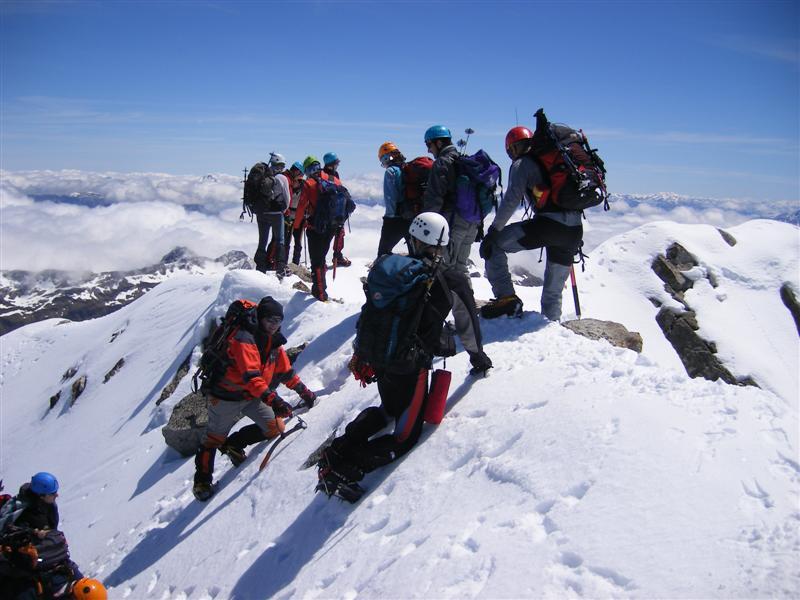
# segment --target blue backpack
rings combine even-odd
[[[470,223],[480,223],[491,211],[496,206],[495,191],[498,184],[502,186],[501,169],[483,149],[470,156],[459,156],[456,160],[456,212],[465,220]]]
[[[368,363],[377,371],[389,369],[407,369],[416,367],[421,350],[418,345],[417,331],[428,283],[432,276],[430,268],[419,259],[399,255],[383,255],[374,264],[368,275],[364,288],[366,300],[356,325],[356,337],[353,345],[355,354],[364,362]]]
[[[312,221],[312,226],[317,232],[322,233],[338,230],[344,223],[355,209],[355,205],[347,188],[332,181],[321,178],[317,180],[318,196],[316,207]]]

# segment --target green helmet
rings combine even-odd
[[[320,164],[320,161],[315,157],[311,155],[308,155],[303,162],[303,170],[308,173],[309,167],[315,163],[318,165]]]

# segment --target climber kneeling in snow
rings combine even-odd
[[[317,489],[353,502],[364,492],[357,484],[365,473],[387,464],[407,453],[417,442],[421,433],[428,392],[428,374],[434,355],[441,355],[440,344],[444,321],[452,306],[451,291],[438,267],[442,250],[447,246],[449,227],[445,218],[437,213],[425,212],[414,217],[409,229],[413,253],[409,257],[387,254],[380,256],[371,269],[365,288],[367,299],[359,317],[353,355],[349,366],[355,377],[364,384],[376,381],[382,405],[367,408],[346,426],[344,435],[334,439],[330,447],[324,450],[318,465],[320,482]],[[396,424],[393,433],[374,437],[392,421]]]
[[[307,407],[313,407],[317,396],[304,385],[293,369],[283,346],[287,341],[280,331],[284,315],[282,305],[268,295],[257,304],[244,300],[235,301],[229,309],[224,323],[233,326],[225,338],[226,347],[217,374],[212,374],[204,385],[208,403],[208,423],[206,436],[195,458],[196,469],[193,492],[197,500],[206,501],[213,493],[212,487],[214,460],[217,449],[229,457],[234,466],[239,466],[246,458],[244,447],[277,436],[284,430],[283,419],[292,416],[292,407],[278,395],[275,389],[282,383],[299,394]],[[240,413],[255,422],[228,436]]]

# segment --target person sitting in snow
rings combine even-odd
[[[452,295],[442,273],[437,271],[431,283],[429,299],[425,302],[413,333],[408,339],[414,339],[414,350],[384,369],[375,371],[359,357],[357,347],[349,367],[356,377],[364,382],[377,381],[381,405],[367,408],[346,426],[344,434],[336,438],[322,454],[319,464],[320,489],[331,495],[338,492],[340,484],[348,485],[361,480],[364,474],[393,461],[407,453],[418,442],[422,429],[425,403],[427,398],[427,375],[434,355],[438,350],[445,319],[452,307]],[[449,227],[445,218],[436,213],[420,213],[413,221],[409,230],[413,250],[412,257],[420,259],[430,267],[447,244]],[[395,425],[394,433],[373,437],[393,421]]]
[[[18,495],[6,501],[0,512],[0,587],[3,591],[3,598],[22,600],[65,598],[72,592],[74,598],[105,598],[105,589],[100,582],[84,577],[76,563],[71,560],[66,538],[59,528],[59,512],[56,502],[59,486],[57,479],[49,472],[39,472],[32,476],[31,481],[21,485]],[[90,596],[80,596],[81,590],[85,587],[96,590],[97,594]]]
[[[194,478],[193,493],[198,500],[204,501],[211,497],[215,454],[218,449],[229,457],[234,466],[239,466],[246,458],[244,447],[277,436],[284,430],[283,420],[292,414],[291,406],[274,391],[281,383],[298,393],[308,408],[315,406],[316,394],[306,387],[293,369],[283,346],[287,341],[280,331],[284,315],[282,306],[270,296],[265,296],[257,306],[251,304],[246,321],[249,325],[236,328],[230,335],[227,346],[227,356],[230,362],[223,376],[212,382],[208,397],[208,422],[206,436],[195,458],[196,472]],[[255,422],[228,436],[229,432],[242,413]]]

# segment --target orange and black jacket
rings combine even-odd
[[[319,191],[317,182],[314,177],[307,177],[303,184],[303,187],[300,199],[298,203],[297,210],[297,215],[305,215],[305,222],[308,229],[315,230],[312,224],[317,204]],[[331,181],[337,185],[341,185],[340,179],[334,175],[333,177],[324,171],[320,171],[320,178]],[[304,220],[295,218],[295,229],[302,227],[303,221]]]
[[[243,328],[238,328],[229,336],[227,352],[229,364],[223,376],[212,386],[211,395],[221,399],[235,401],[259,399],[271,404],[274,390],[281,383],[300,394],[306,387],[295,372],[283,347],[287,339],[278,331],[272,337],[259,329],[253,332]]]

